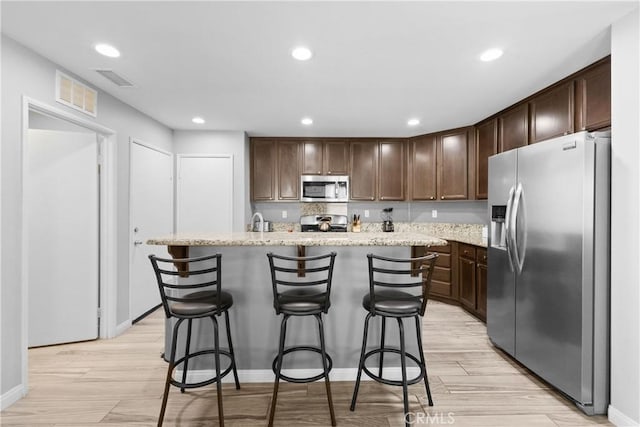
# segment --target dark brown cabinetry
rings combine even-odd
[[[476,126],[476,137],[475,142],[476,146],[475,153],[475,199],[486,199],[488,196],[488,158],[497,153],[498,143],[498,119],[492,119]]]
[[[387,140],[379,142],[378,151],[379,156],[378,165],[378,174],[377,178],[378,184],[378,199],[381,201],[400,201],[405,199],[405,177],[406,173],[405,168],[406,157],[405,152],[405,143],[401,140]]]
[[[552,138],[573,133],[574,129],[574,106],[573,104],[574,82],[570,81],[548,90],[535,97],[529,101],[530,111],[530,143],[533,143]]]
[[[430,295],[433,299],[444,300],[450,302],[456,302],[458,298],[458,293],[457,280],[455,280],[455,270],[452,263],[452,257],[456,254],[452,254],[452,244],[450,243],[445,246],[431,247],[412,247],[411,257],[420,257],[432,252],[438,254],[438,258],[435,265],[432,277]]]
[[[349,145],[347,140],[308,140],[301,143],[302,147],[303,157],[302,174],[329,175],[348,175],[349,166]]]
[[[610,57],[579,76],[576,80],[575,104],[576,112],[576,130],[595,130],[610,126],[611,122],[611,68]]]
[[[353,200],[363,200],[372,201],[376,199],[377,193],[376,189],[378,161],[378,145],[372,141],[352,141],[350,144],[350,162],[351,166],[350,181],[350,198]]]
[[[438,177],[437,181],[438,197],[441,200],[463,200],[468,198],[468,147],[469,133],[467,128],[463,129],[440,134],[438,138]]]
[[[458,263],[459,301],[462,307],[483,320],[486,320],[487,290],[487,252],[485,248],[476,247],[468,244],[458,243]]]
[[[499,132],[498,137],[499,144],[498,145],[499,152],[502,152],[528,145],[529,123],[528,104],[524,103],[513,108],[500,115],[498,119]]]
[[[299,190],[300,184],[300,161],[299,150],[300,144],[296,141],[277,141],[277,163],[278,177],[277,181],[278,195],[278,200],[299,200],[300,196]]]
[[[437,138],[435,134],[418,136],[410,139],[408,147],[409,154],[408,167],[409,171],[408,175],[409,191],[409,196],[411,200],[435,200],[437,197],[437,164],[436,160],[437,154]]]
[[[250,175],[251,187],[250,191],[252,200],[259,201],[271,201],[276,199],[276,167],[277,169],[276,158],[277,154],[276,149],[276,141],[272,139],[256,139],[251,141],[251,162]]]

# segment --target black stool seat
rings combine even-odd
[[[233,298],[231,294],[221,290],[221,254],[207,256],[177,259],[163,259],[150,254],[149,258],[154,269],[166,318],[177,319],[172,328],[172,342],[162,404],[157,426],[162,426],[166,409],[170,385],[177,387],[183,392],[187,389],[205,386],[215,382],[217,386],[218,417],[220,427],[224,425],[221,379],[233,371],[236,387],[240,388],[232,342],[228,310],[233,306]],[[214,347],[191,352],[190,348],[192,327],[193,320],[209,318],[213,323]],[[189,360],[213,356],[215,367],[215,375],[200,382],[187,382]],[[176,353],[179,328],[186,319],[187,327],[185,354],[177,359]],[[222,349],[219,342],[218,322],[216,318],[225,315],[228,350]],[[220,357],[226,356],[230,362],[229,366],[222,371]],[[174,379],[174,371],[178,366],[182,367],[182,380]],[[180,265],[180,271],[175,271],[174,265]]]
[[[410,421],[408,399],[408,386],[424,380],[429,405],[434,406],[429,386],[422,344],[420,317],[424,316],[431,282],[431,278],[437,254],[416,258],[402,259],[385,257],[368,254],[369,276],[369,292],[363,297],[362,304],[368,313],[365,320],[361,353],[355,387],[351,403],[350,410],[354,412],[358,393],[362,372],[374,380],[389,385],[402,386],[406,427],[410,427]],[[383,377],[383,365],[384,355],[390,353],[400,355],[402,380],[393,380]],[[406,352],[403,319],[414,318],[419,356]],[[370,318],[380,316],[382,320],[381,339],[380,346],[366,352]],[[385,346],[386,321],[387,317],[396,319],[400,336],[400,349]],[[419,367],[419,375],[411,379],[407,379],[407,360]],[[368,359],[378,355],[378,374],[373,373],[365,364]]]
[[[324,255],[305,257],[290,257],[275,255],[271,253],[267,253],[271,273],[273,294],[274,298],[273,303],[276,314],[282,314],[278,352],[271,366],[275,374],[274,388],[269,419],[269,427],[273,425],[280,380],[295,383],[308,383],[324,378],[329,406],[332,426],[336,425],[335,415],[332,401],[329,376],[333,363],[325,348],[324,331],[322,314],[327,313],[330,306],[330,294],[333,268],[336,252]],[[287,322],[293,316],[314,316],[318,324],[320,347],[298,345],[285,349]],[[323,371],[317,375],[303,378],[295,378],[282,374],[284,355],[297,352],[314,352],[320,355]]]

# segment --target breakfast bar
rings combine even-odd
[[[358,361],[362,336],[362,324],[365,314],[362,305],[362,297],[368,290],[368,271],[366,254],[370,253],[397,258],[410,258],[412,246],[429,247],[446,245],[447,241],[419,231],[390,233],[377,232],[357,233],[328,233],[268,232],[175,234],[147,240],[148,245],[166,245],[174,258],[193,257],[216,253],[222,253],[222,289],[233,294],[234,304],[229,312],[237,364],[243,381],[264,381],[273,378],[271,367],[277,348],[280,321],[274,312],[272,289],[267,253],[289,256],[311,256],[331,252],[337,252],[331,294],[331,308],[325,318],[326,349],[333,359],[332,379],[354,379]],[[318,342],[317,329],[313,319],[303,319],[291,325],[287,340],[314,345]],[[318,366],[315,360],[307,360],[311,355],[302,353],[288,357],[286,369],[306,369],[310,366]],[[195,330],[193,345],[206,346],[212,343],[212,333],[209,322],[203,322],[201,331]],[[388,332],[388,343],[393,346],[397,337]],[[373,332],[369,337],[372,343],[380,339]],[[170,333],[167,337],[166,348],[170,345]],[[395,364],[390,356],[389,365]]]

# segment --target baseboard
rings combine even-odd
[[[25,396],[23,384],[20,384],[7,392],[1,395],[0,396],[0,411],[4,410]]]
[[[238,375],[240,383],[252,383],[273,382],[275,377],[272,369],[258,369],[254,370],[238,370]],[[330,373],[330,377],[331,381],[355,381],[357,374],[357,368],[333,368]],[[319,369],[283,369],[282,374],[295,378],[301,378],[314,376],[321,372]],[[197,370],[189,372],[187,376],[187,382],[199,382],[215,376],[214,370],[206,370]],[[401,367],[385,367],[384,372],[384,378],[401,379]],[[408,368],[407,375],[409,379],[415,377],[420,371],[416,368]],[[234,382],[233,374],[229,374],[223,378],[223,383]],[[176,370],[174,374],[174,378],[181,378],[182,371]],[[372,380],[366,374],[363,374],[360,380],[365,381]]]
[[[125,320],[127,321],[123,322],[116,327],[114,338],[120,335],[130,328],[132,324],[131,320]]]
[[[611,405],[609,405],[608,410],[608,420],[613,424],[618,427],[635,427],[640,426],[639,422],[636,422],[620,411]]]

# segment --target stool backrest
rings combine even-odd
[[[422,257],[412,258],[394,258],[379,256],[371,254],[367,255],[369,268],[370,300],[370,313],[376,314],[375,302],[376,294],[376,290],[380,290],[380,288],[399,290],[410,294],[412,299],[419,298],[421,303],[419,313],[421,317],[424,314],[431,286],[431,279],[436,260],[438,255],[434,253]]]
[[[202,291],[215,291],[215,302],[218,309],[222,307],[221,300],[221,254],[217,254],[198,257],[167,259],[158,257],[152,254],[149,258],[154,270],[164,310],[167,317],[173,316],[169,302],[179,302],[183,303],[196,302],[197,299],[186,297],[191,294]],[[174,267],[180,264],[180,272]]]
[[[270,267],[274,300],[274,306],[278,314],[280,313],[279,296],[281,292],[287,289],[302,288],[315,289],[317,293],[324,295],[324,301],[325,313],[328,308],[329,304],[333,270],[336,255],[335,251],[327,254],[315,256],[297,257],[292,257],[277,255],[271,253],[267,253]]]

